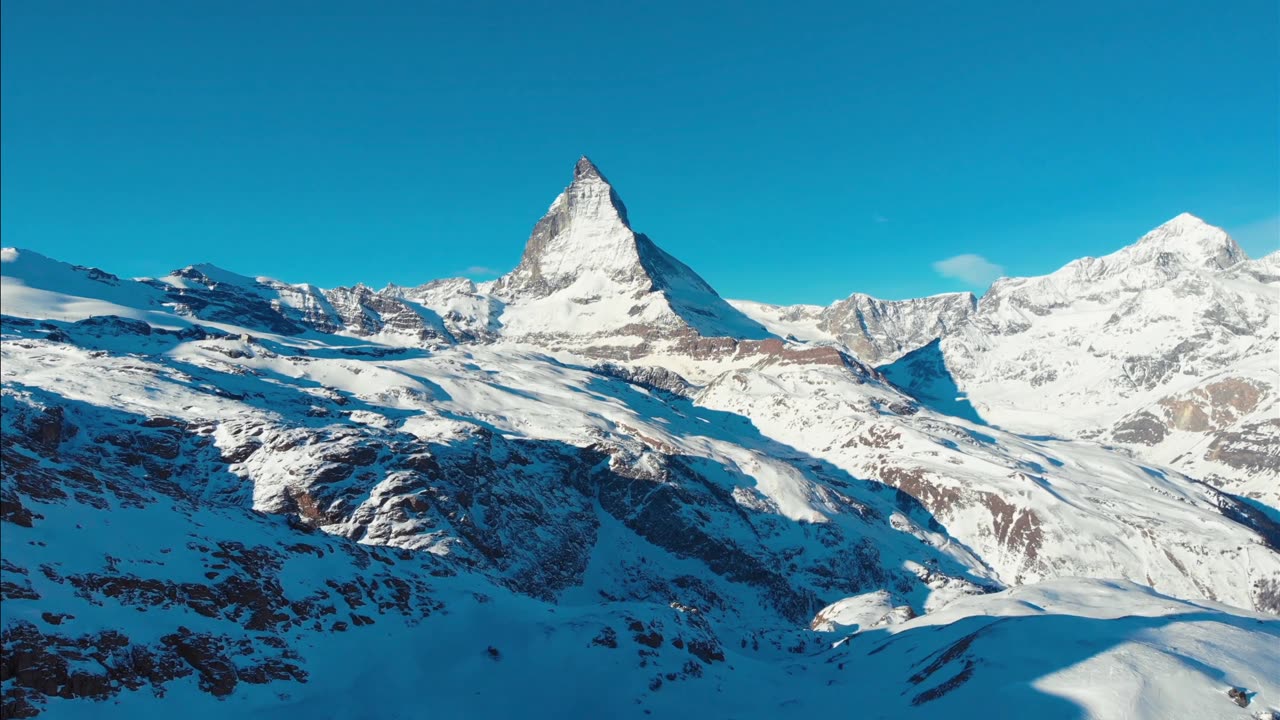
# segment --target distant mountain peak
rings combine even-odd
[[[1138,240],[1137,244],[1151,244],[1164,243],[1177,238],[1225,235],[1224,231],[1208,223],[1201,218],[1188,212],[1183,212],[1150,230]]]
[[[1171,226],[1202,227],[1210,227],[1206,221],[1199,217],[1189,212],[1183,212],[1164,223],[1159,227]]]
[[[202,277],[213,283],[226,284],[247,287],[252,287],[259,283],[258,279],[234,272],[210,263],[196,263],[169,273],[170,277],[182,277],[190,279]]]
[[[1226,231],[1208,223],[1193,214],[1184,212],[1165,222],[1147,233],[1134,244],[1115,254],[1137,263],[1149,261],[1159,255],[1171,255],[1183,263],[1195,267],[1214,269],[1226,269],[1248,258],[1244,251]]]

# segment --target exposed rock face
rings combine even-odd
[[[463,278],[452,278],[434,281],[412,288],[390,286],[382,291],[383,295],[400,298],[416,303],[439,316],[449,334],[460,342],[487,342],[496,338],[500,329],[499,317],[502,311],[501,301],[481,291],[473,281]]]
[[[1241,423],[1231,429],[1215,432],[1202,458],[1207,461],[1221,463],[1238,471],[1260,475],[1265,478],[1274,476],[1280,469],[1280,419],[1274,418],[1251,423]],[[1210,476],[1210,480],[1229,486],[1234,484],[1219,476]]]
[[[602,363],[593,367],[594,371],[606,376],[615,377],[651,390],[659,390],[685,397],[690,396],[694,391],[694,386],[678,374],[665,368],[652,366],[642,366],[638,367],[606,363]]]
[[[307,325],[328,332],[337,329],[330,314],[325,312],[318,291],[291,293],[301,309],[295,316],[307,324],[300,324],[285,316],[282,305],[278,299],[274,302],[265,294],[256,289],[257,282],[227,273],[213,266],[197,265],[174,271],[163,281],[150,281],[150,286],[164,294],[162,298],[153,298],[152,302],[173,306],[179,313],[209,321],[243,325],[276,333],[291,335],[301,334]]]
[[[1151,446],[1159,445],[1169,433],[1169,426],[1167,421],[1150,412],[1140,411],[1117,423],[1113,429],[1113,437],[1117,442]]]
[[[1249,378],[1227,378],[1214,380],[1196,388],[1181,398],[1165,398],[1158,403],[1167,413],[1175,429],[1201,432],[1213,428],[1227,427],[1256,411],[1271,392],[1271,387],[1258,380]]]
[[[875,364],[892,361],[904,354],[918,348],[960,326],[976,310],[976,298],[970,293],[953,293],[903,301],[885,301],[861,294],[856,294],[825,309],[818,318],[818,328],[834,336],[864,362]]]
[[[324,293],[344,327],[356,335],[367,336],[383,332],[425,343],[448,343],[454,341],[441,318],[432,311],[420,305],[416,306],[390,293],[377,293],[362,284],[351,288],[338,288]]]

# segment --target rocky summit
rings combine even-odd
[[[585,156],[528,239],[520,265],[494,282],[436,278],[417,286],[319,288],[194,264],[157,277],[130,279],[12,247],[2,250],[3,483],[0,489],[3,717],[30,717],[544,717],[808,717],[854,713],[861,717],[1260,718],[1280,711],[1280,254],[1251,260],[1225,232],[1185,213],[1104,258],[1083,258],[1041,278],[1001,278],[987,292],[890,301],[856,293],[827,307],[725,300],[694,271],[634,229],[616,188]]]

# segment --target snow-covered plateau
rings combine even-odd
[[[48,718],[290,716],[349,718],[638,717],[1277,718],[1280,705],[1280,254],[1251,260],[1224,231],[1182,214],[1108,257],[1080,259],[1043,278],[1001,278],[986,292],[888,302],[857,293],[826,308],[724,300],[694,271],[631,228],[622,199],[586,157],[533,232],[517,269],[488,284],[448,278],[413,287],[322,289],[195,264],[160,277],[128,279],[12,247],[2,250],[3,485],[0,500],[3,716]]]

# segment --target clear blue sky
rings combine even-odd
[[[403,283],[515,266],[530,228],[570,177],[577,156],[589,154],[617,186],[637,228],[702,273],[723,295],[779,302],[827,302],[856,290],[896,299],[970,287],[934,272],[933,263],[960,254],[978,254],[1013,275],[1046,273],[1078,255],[1103,255],[1184,210],[1231,229],[1254,256],[1276,249],[1280,191],[1280,43],[1276,0],[1212,2],[791,2],[727,4],[574,2],[205,2],[5,0],[0,24],[2,241],[126,275],[152,275],[205,260],[240,271],[321,285]]]

